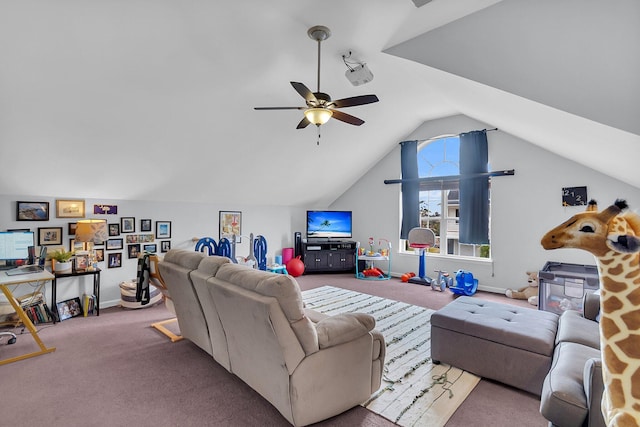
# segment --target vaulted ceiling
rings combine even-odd
[[[571,0],[529,2],[525,0],[433,0],[418,9],[411,0],[327,2],[292,0],[230,2],[150,0],[111,1],[25,0],[0,3],[0,193],[41,196],[190,201],[223,201],[228,204],[323,206],[332,202],[425,120],[462,113],[640,188],[636,164],[640,154],[640,4],[633,0],[606,2]],[[333,35],[322,44],[321,89],[335,99],[374,93],[381,102],[342,110],[366,121],[359,128],[334,120],[320,127],[320,143],[315,125],[297,131],[301,110],[255,111],[254,106],[303,106],[304,101],[288,82],[299,81],[316,91],[317,45],[307,35],[308,27],[325,24]],[[346,78],[342,54],[349,52],[356,61],[365,62],[375,76],[372,82],[354,87]]]

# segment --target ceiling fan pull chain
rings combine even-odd
[[[318,136],[317,141],[317,146],[319,146],[320,139],[321,135],[320,130],[320,125],[317,125]]]

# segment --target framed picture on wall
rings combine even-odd
[[[106,243],[106,250],[114,250],[123,249],[123,239],[121,238],[118,238],[114,239],[108,239]]]
[[[95,249],[95,253],[96,259],[99,263],[100,262],[104,261],[104,249]]]
[[[156,253],[157,251],[157,245],[155,244],[144,244],[143,247],[144,252],[152,253]]]
[[[75,235],[77,226],[77,223],[75,222],[72,222],[68,223],[68,234],[71,235]]]
[[[130,259],[137,258],[140,252],[140,244],[131,244],[129,245],[128,246],[128,258]]]
[[[150,219],[141,219],[140,228],[141,232],[151,232],[152,230],[152,220]]]
[[[156,221],[156,238],[160,239],[161,238],[170,238],[171,236],[171,221]]]
[[[85,200],[56,200],[56,218],[84,218],[85,214]]]
[[[110,223],[112,224],[108,224],[108,228],[109,236],[119,236],[120,234],[120,224],[118,223]]]
[[[112,253],[108,254],[108,268],[118,268],[122,266],[122,253],[118,252],[119,253]]]
[[[17,201],[16,204],[16,221],[49,221],[49,202],[39,202]]]
[[[135,232],[135,217],[122,217],[121,220],[121,227],[120,232],[123,233],[131,233]]]
[[[162,241],[160,242],[161,248],[161,252],[164,253],[168,252],[171,248],[171,241],[165,240],[167,241]]]
[[[38,246],[53,245],[62,245],[62,227],[38,227]]]
[[[241,211],[219,211],[219,239],[226,238],[231,241],[235,234],[237,243],[241,243],[241,237],[242,215]]]

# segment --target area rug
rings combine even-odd
[[[383,378],[381,388],[366,402],[361,405],[401,426],[423,426],[438,427],[444,426],[450,417],[478,383],[480,378],[472,374],[445,364],[436,365],[432,363],[430,355],[430,318],[434,310],[424,308],[392,300],[329,286],[322,287],[302,292],[307,307],[329,315],[352,312],[368,313],[376,317],[376,329],[384,335],[387,346]]]

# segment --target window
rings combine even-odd
[[[420,178],[428,178],[447,177],[441,180],[436,179],[420,183],[419,201],[420,221],[420,226],[431,229],[436,236],[435,247],[429,251],[447,255],[489,258],[490,245],[463,244],[459,242],[459,227],[460,223],[459,208],[459,181],[457,177],[460,173],[460,139],[457,135],[431,139],[424,142],[418,147],[418,172]]]

